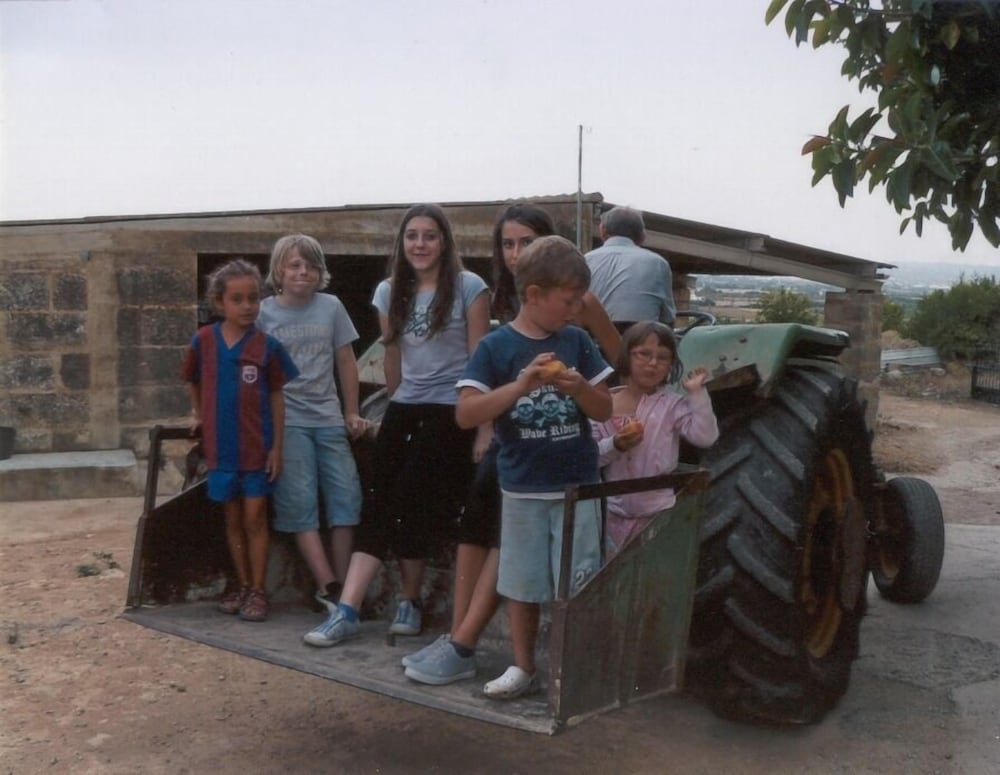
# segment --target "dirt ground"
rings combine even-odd
[[[741,726],[716,719],[694,697],[668,696],[597,718],[554,738],[515,731],[418,707],[141,628],[118,617],[124,605],[135,523],[142,503],[137,499],[0,503],[0,662],[5,683],[0,699],[0,771],[7,773],[212,773],[226,775],[249,772],[683,772],[688,773],[979,772],[979,765],[963,765],[957,757],[969,745],[994,746],[973,761],[1000,761],[1000,727],[995,740],[979,739],[956,719],[953,704],[945,695],[858,671],[843,704],[821,725],[791,730]],[[940,387],[916,386],[917,398],[883,393],[875,453],[886,471],[924,476],[938,489],[949,523],[1000,525],[1000,408],[967,401]],[[913,393],[912,386],[896,385],[898,392]]]
[[[918,370],[884,382],[881,392],[878,421],[873,449],[877,461],[883,470],[892,474],[916,476],[927,480],[936,489],[945,509],[945,520],[967,524],[1000,525],[1000,408],[982,402],[969,400],[969,375],[967,370],[951,365],[945,370]]]

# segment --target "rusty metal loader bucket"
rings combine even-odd
[[[138,521],[128,590],[127,605],[130,609],[146,604],[177,603],[218,594],[227,576],[231,574],[231,564],[225,538],[224,521],[219,507],[208,499],[205,482],[200,482],[157,505],[158,477],[162,462],[162,441],[190,439],[190,430],[185,428],[155,426],[150,432],[150,444],[143,512]]]
[[[708,481],[708,472],[695,469],[690,472],[568,489],[559,595],[552,607],[550,654],[549,710],[555,725],[571,724],[588,715],[681,689],[698,557],[698,536],[703,510],[703,493]],[[678,491],[677,505],[657,518],[603,567],[576,595],[568,596],[569,564],[567,548],[573,501],[661,488],[667,485]]]
[[[162,440],[186,438],[187,430],[157,428],[152,429],[145,507],[138,521],[125,618],[147,627],[410,702],[506,726],[551,734],[599,712],[681,688],[691,606],[706,472],[692,468],[664,477],[572,488],[567,493],[567,509],[577,500],[672,486],[678,493],[677,506],[657,518],[571,598],[565,587],[544,614],[539,666],[545,691],[510,702],[487,700],[482,693],[482,682],[501,673],[509,663],[511,652],[502,616],[498,616],[477,648],[478,679],[444,686],[425,686],[405,678],[399,659],[435,638],[448,627],[442,616],[416,638],[387,636],[387,620],[372,618],[363,621],[359,637],[325,650],[304,645],[301,636],[322,621],[324,615],[303,604],[303,592],[295,587],[306,575],[282,566],[299,561],[293,549],[271,554],[268,583],[272,606],[267,622],[249,623],[217,612],[215,606],[230,571],[222,514],[208,499],[202,482],[156,504],[156,484]],[[450,568],[443,568],[435,591],[445,602],[450,591]]]

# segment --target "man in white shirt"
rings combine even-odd
[[[645,237],[644,221],[640,212],[627,207],[615,207],[602,215],[598,231],[604,245],[587,253],[585,257],[591,272],[590,290],[600,301],[619,331],[623,331],[634,322],[645,320],[656,320],[672,326],[675,316],[675,305],[672,292],[672,275],[668,262],[656,253],[641,247]]]

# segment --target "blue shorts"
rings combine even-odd
[[[560,569],[564,499],[520,498],[503,493],[502,498],[502,515],[498,582],[496,591],[505,597],[522,602],[542,603],[553,599]],[[572,553],[570,594],[575,593],[600,567],[600,500],[579,501],[576,506]]]
[[[234,471],[212,470],[207,473],[207,489],[209,499],[216,502],[224,503],[244,497],[263,497],[271,494],[274,484],[268,480],[268,474],[264,471]]]
[[[319,529],[319,498],[322,494],[326,526],[353,526],[359,524],[362,499],[360,480],[345,426],[308,427],[286,426],[284,431],[282,470],[274,491],[275,520],[274,529],[283,532],[301,532]]]

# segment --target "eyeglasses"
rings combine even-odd
[[[646,350],[635,349],[630,351],[630,355],[640,362],[646,364],[657,362],[668,364],[672,362],[673,358],[672,354],[668,352],[662,353]]]

